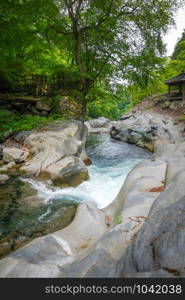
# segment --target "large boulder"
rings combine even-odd
[[[36,109],[40,111],[43,111],[50,112],[51,108],[48,102],[44,101],[37,101],[36,104]]]
[[[122,269],[121,276],[125,277],[125,274],[130,274],[131,277],[136,277],[137,273],[156,272],[157,277],[178,277],[185,277],[185,246],[184,242],[185,230],[185,217],[184,213],[185,207],[185,199],[184,197],[173,204],[166,207],[156,212],[142,228],[139,232],[135,240],[130,246],[125,254],[119,263],[120,269]],[[162,270],[167,271],[163,273],[158,273]]]
[[[55,185],[70,185],[74,186],[80,183],[88,177],[88,173],[84,163],[83,163],[87,158],[84,147],[87,133],[87,130],[81,122],[74,121],[72,122],[55,122],[49,125],[42,131],[35,131],[25,138],[24,142],[30,150],[31,158],[19,169],[30,175],[39,177],[43,179],[51,178],[54,181]]]
[[[110,129],[112,125],[112,121],[107,118],[103,117],[98,117],[100,118],[90,120],[85,122],[86,127],[87,126],[89,134],[90,133],[98,133],[109,132]]]
[[[143,128],[139,129],[117,129],[113,126],[110,131],[110,134],[112,138],[119,140],[145,148],[150,151],[152,152],[154,151],[154,147],[156,136],[156,132],[157,128],[153,126],[150,130],[142,129]]]
[[[5,174],[0,174],[0,184],[4,184],[9,178],[9,176]]]
[[[27,158],[29,154],[29,152],[18,148],[12,147],[4,147],[3,150],[3,161],[6,163],[14,162],[19,163],[24,162]]]
[[[112,127],[110,130],[110,134],[112,138],[120,140],[124,142],[135,144],[138,146],[146,148],[150,151],[154,152],[158,146],[162,144],[177,143],[183,142],[183,138],[180,133],[183,129],[181,124],[175,127],[173,121],[169,119],[164,120],[160,115],[147,113],[136,113],[121,121],[112,122]]]

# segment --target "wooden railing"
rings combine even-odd
[[[79,85],[80,84],[78,80],[72,80],[67,78],[63,78],[65,77],[61,75],[47,75],[49,76],[34,74],[27,76],[20,76],[16,78],[13,84],[13,86],[12,91],[17,92],[22,92],[28,95],[34,96],[36,97],[48,95],[52,94],[54,90],[55,91],[59,89],[77,89]]]

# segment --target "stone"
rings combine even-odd
[[[185,198],[183,197],[178,201],[159,210],[151,216],[151,217],[145,224],[139,232],[136,238],[128,248],[126,253],[121,260],[122,277],[123,275],[128,273],[135,274],[145,272],[155,272],[159,270],[164,270],[170,275],[174,275],[177,277],[184,277],[185,253],[184,242],[185,214],[184,216],[185,202]]]
[[[27,158],[29,154],[29,152],[18,148],[14,148],[4,147],[3,150],[3,161],[6,163],[14,162],[19,163],[24,162]]]
[[[63,186],[70,185],[70,183],[75,186],[88,177],[88,172],[82,160],[88,159],[85,149],[85,145],[87,130],[80,122],[74,121],[72,122],[54,122],[50,124],[42,131],[35,132],[27,137],[24,142],[29,146],[32,158],[19,169],[29,175],[33,175],[45,179],[52,179],[55,185]]]
[[[35,132],[33,131],[21,131],[15,135],[14,138],[15,141],[20,143],[24,143],[25,139],[30,135]]]
[[[99,119],[94,119],[86,121],[85,124],[87,126],[89,134],[90,133],[98,133],[109,132],[110,128],[112,125],[112,121],[107,118],[101,117],[97,118]]]
[[[16,165],[15,162],[11,161],[13,162],[7,163],[9,164],[5,164],[0,168],[0,172],[6,172],[10,169],[12,168]]]
[[[138,146],[143,147],[147,149],[153,153],[158,145],[164,144],[175,143],[173,142],[179,143],[183,142],[183,138],[180,132],[182,129],[182,125],[174,127],[173,121],[171,119],[163,120],[160,115],[147,113],[138,113],[140,112],[134,114],[134,118],[128,118],[124,120],[112,122],[113,127],[116,128],[115,134],[110,130],[111,137],[120,140],[124,142],[132,143]]]
[[[21,201],[21,205],[31,206],[31,207],[35,206],[39,206],[43,204],[44,204],[44,199],[41,198],[36,196],[30,196],[19,200],[20,203]]]
[[[157,157],[180,158],[185,157],[185,142],[181,142],[183,143],[177,143],[173,144],[169,143],[165,144],[159,144],[159,145],[156,149],[155,156]]]
[[[0,174],[0,184],[4,184],[8,179],[9,181],[9,176],[5,174]]]
[[[22,248],[14,252],[8,256],[0,260],[0,277],[48,277],[61,277],[64,273],[63,269],[66,265],[66,269],[80,257],[81,257],[86,253],[88,253],[89,249],[95,245],[98,239],[103,236],[107,229],[107,226],[105,222],[105,214],[99,210],[93,202],[89,202],[79,205],[75,218],[66,228],[36,239],[30,242]]]
[[[121,119],[119,120],[125,120],[130,118],[134,116],[132,112],[131,114],[125,114],[119,118]]]
[[[135,117],[120,121],[112,122],[108,125],[101,126],[115,127],[118,131],[122,130],[128,140],[133,143],[139,143],[142,148],[144,145],[143,136],[150,136],[154,149],[153,158],[140,162],[128,175],[122,187],[115,200],[109,205],[103,209],[99,210],[93,202],[81,203],[72,222],[65,228],[35,239],[23,247],[0,260],[0,277],[58,277],[62,278],[81,277],[122,277],[126,278],[133,277],[137,278],[158,277],[185,277],[184,267],[185,263],[184,231],[185,225],[185,189],[184,185],[185,173],[183,150],[183,141],[179,133],[180,126],[174,129],[171,120],[164,120],[159,116],[146,113],[140,115],[135,112]],[[86,168],[81,161],[87,158],[83,150],[84,138],[81,130],[72,130],[70,126],[51,124],[45,130],[51,139],[51,130],[57,140],[62,130],[65,137],[59,145],[53,139],[49,142],[51,149],[54,144],[54,150],[52,154],[56,152],[61,154],[52,164],[50,158],[41,164],[41,168],[47,166],[54,179],[62,179],[62,175],[75,175],[77,171]],[[40,144],[36,142],[36,147],[30,144],[33,154],[33,159],[38,153],[41,161],[43,153],[42,149],[43,145],[42,138]],[[156,155],[155,150],[159,144],[166,145],[166,150],[161,151],[162,155]],[[65,150],[60,148],[65,140],[70,152],[69,156],[65,155]],[[67,143],[72,139],[82,142],[76,148]],[[94,127],[94,130],[106,129],[106,127]],[[168,151],[168,144],[176,146]],[[177,148],[182,146],[181,151]]]
[[[50,105],[45,101],[37,101],[36,104],[36,109],[40,111],[44,111],[49,112],[51,109]]]

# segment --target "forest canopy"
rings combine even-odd
[[[23,78],[32,74],[38,74],[48,76],[56,75],[66,80],[70,90],[70,82],[74,83],[75,88],[69,91],[82,108],[81,116],[84,120],[87,110],[96,117],[102,109],[109,116],[107,112],[112,110],[115,118],[118,113],[118,108],[122,106],[120,99],[124,97],[125,104],[128,99],[127,92],[120,81],[131,87],[136,86],[141,89],[145,89],[151,84],[152,80],[158,78],[163,71],[166,61],[164,57],[165,49],[162,40],[163,36],[174,22],[174,14],[182,2],[177,0],[72,0],[1,0],[0,5],[0,74],[1,92],[15,92],[19,91]],[[185,60],[176,48],[173,56],[174,62],[178,64],[177,60]],[[184,49],[184,40],[179,47]]]

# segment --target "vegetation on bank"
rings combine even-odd
[[[43,127],[46,123],[56,120],[60,120],[64,119],[60,116],[61,115],[53,114],[47,117],[40,116],[34,115],[22,115],[18,113],[13,112],[6,109],[0,109],[0,142],[1,142],[6,138],[20,131],[31,130],[35,128],[39,128]]]
[[[1,28],[0,35],[1,44],[0,69],[0,80],[1,92],[24,92],[25,80],[34,73],[48,79],[43,86],[43,93],[47,92],[49,87],[49,94],[56,93],[56,89],[51,87],[56,82],[56,78],[61,78],[61,90],[74,99],[81,108],[81,119],[84,119],[87,115],[96,117],[101,114],[113,118],[117,118],[128,100],[127,94],[131,92],[131,102],[134,97],[139,99],[144,94],[153,87],[153,82],[163,73],[165,48],[162,41],[162,37],[174,21],[174,14],[182,2],[178,0],[150,0],[146,1],[124,0],[78,0],[74,1],[68,0],[14,0],[10,1],[2,0],[0,4],[0,24]]]

